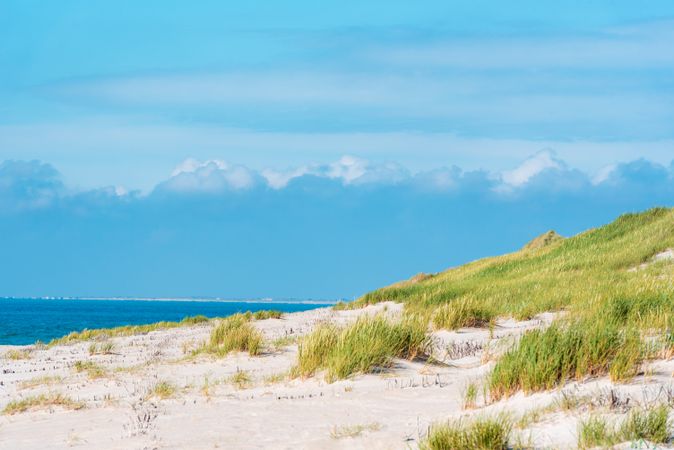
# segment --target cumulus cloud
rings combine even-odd
[[[51,165],[42,163],[38,161],[11,161],[7,160],[0,164],[0,205],[3,210],[24,209],[33,209],[46,206],[58,198],[64,191],[64,186],[59,173]]]
[[[564,163],[556,158],[555,152],[548,150],[542,150],[524,161],[521,165],[514,169],[509,171],[503,171],[502,176],[503,182],[507,185],[515,187],[523,185],[529,181],[533,177],[548,169],[560,169],[565,167]]]
[[[674,191],[674,166],[667,167],[644,159],[607,166],[592,176],[571,167],[551,150],[545,149],[532,155],[515,168],[498,173],[483,171],[466,171],[456,166],[446,167],[414,173],[393,162],[380,163],[349,155],[332,162],[321,164],[313,163],[283,170],[274,169],[254,170],[244,166],[216,159],[203,161],[191,158],[185,160],[175,168],[168,179],[158,184],[149,195],[158,194],[222,195],[253,191],[257,189],[282,192],[291,185],[301,183],[303,192],[324,186],[359,188],[364,187],[378,188],[395,187],[405,190],[416,190],[465,195],[472,194],[501,196],[522,195],[561,195],[565,193],[630,190],[644,192],[656,187],[664,192]],[[38,162],[6,161],[0,165],[0,203],[5,211],[42,208],[52,205],[58,200],[67,205],[99,205],[116,199],[126,201],[143,198],[139,192],[128,190],[120,186],[108,186],[86,192],[79,192],[65,187],[58,172],[52,166]],[[333,184],[320,184],[320,179]]]
[[[225,191],[250,189],[259,183],[260,176],[252,170],[240,165],[234,165],[218,160],[212,160],[201,162],[191,159],[187,159],[176,168],[169,179],[157,186],[157,190],[184,193],[216,193]]]

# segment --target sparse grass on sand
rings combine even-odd
[[[244,389],[250,386],[252,382],[252,378],[248,372],[241,370],[237,370],[228,380],[228,382],[234,385],[238,389]]]
[[[264,341],[262,334],[251,324],[248,316],[243,314],[236,314],[220,321],[211,333],[210,340],[197,350],[197,354],[201,352],[224,356],[234,351],[246,351],[252,356],[258,355],[262,350],[263,341]]]
[[[369,317],[365,315],[352,324],[345,327],[338,327],[332,324],[321,325],[315,331],[301,339],[299,343],[297,365],[292,369],[295,376],[309,377],[317,371],[325,368],[327,380],[342,379],[356,373],[368,373],[375,369],[389,367],[395,357],[412,359],[424,355],[428,352],[429,339],[426,333],[426,322],[414,317],[406,317],[398,321],[393,321],[382,316]]]
[[[606,448],[614,446],[622,442],[635,442],[641,440],[656,444],[668,442],[671,436],[671,424],[668,419],[669,408],[665,405],[661,405],[648,409],[633,409],[621,423],[617,424],[604,417],[593,415],[580,422],[578,433],[578,447],[584,449],[598,447]]]
[[[164,321],[150,324],[140,325],[130,325],[111,328],[107,328],[88,330],[84,330],[80,332],[73,332],[60,338],[54,339],[48,343],[48,346],[61,345],[91,340],[100,340],[118,336],[128,336],[142,334],[146,334],[153,331],[168,329],[184,326],[188,326],[207,322],[212,319],[199,315],[198,316],[186,317],[179,322]]]
[[[63,377],[59,376],[40,376],[28,380],[22,381],[19,385],[20,389],[29,389],[40,386],[48,385],[61,384],[63,381]]]
[[[522,250],[502,256],[482,259],[429,277],[412,279],[370,292],[353,303],[336,305],[336,309],[356,308],[383,301],[404,302],[406,314],[416,313],[430,318],[435,328],[457,329],[462,327],[492,325],[497,318],[532,319],[536,314],[548,311],[565,311],[564,319],[548,330],[531,331],[497,363],[489,382],[495,399],[521,390],[532,391],[552,388],[568,380],[609,374],[613,381],[626,381],[638,373],[642,361],[656,352],[644,350],[644,342],[658,341],[660,355],[674,355],[674,299],[673,265],[671,261],[652,262],[654,256],[674,246],[674,209],[656,208],[642,213],[623,215],[610,224],[564,239],[550,232],[536,239]]]
[[[76,361],[74,365],[75,370],[79,373],[86,372],[88,377],[91,379],[96,379],[104,377],[106,374],[106,370],[101,366],[92,361]]]
[[[54,406],[60,406],[67,409],[80,409],[84,407],[84,403],[76,401],[65,395],[58,393],[50,393],[27,397],[23,399],[9,402],[3,410],[3,414],[10,415],[25,412],[31,410],[48,408]]]
[[[338,439],[358,437],[364,432],[368,431],[370,432],[379,431],[382,427],[382,425],[376,422],[365,424],[349,425],[338,426],[332,427],[330,434],[333,439]]]
[[[3,354],[5,359],[14,360],[23,360],[30,359],[31,355],[30,351],[26,349],[13,349],[8,351]]]
[[[150,395],[162,399],[166,399],[170,398],[174,396],[177,390],[176,386],[171,383],[167,381],[160,381],[152,387],[150,391]]]
[[[253,313],[253,318],[256,320],[276,319],[280,319],[281,318],[283,314],[281,311],[275,310],[260,310]]]
[[[491,418],[479,418],[469,421],[465,419],[441,424],[436,424],[430,428],[427,438],[420,443],[420,449],[425,450],[503,450],[508,448],[508,444],[512,430],[512,424],[508,416],[502,415]]]
[[[90,355],[106,355],[113,354],[115,349],[115,345],[112,341],[109,341],[98,344],[95,342],[90,345],[88,350]]]

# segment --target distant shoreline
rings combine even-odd
[[[257,303],[280,304],[302,304],[333,305],[341,300],[291,299],[275,299],[271,298],[249,299],[201,298],[203,297],[159,297],[155,298],[133,297],[0,297],[0,300],[35,300],[52,301],[57,300],[80,301],[127,301],[150,302],[158,301],[171,302],[192,302],[215,303]]]

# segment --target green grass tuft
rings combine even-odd
[[[84,407],[84,403],[72,400],[70,397],[59,393],[50,393],[27,397],[23,399],[9,402],[2,411],[3,414],[10,415],[21,413],[31,410],[48,408],[54,406],[60,406],[69,409],[80,409]]]
[[[173,384],[167,381],[160,381],[151,388],[150,395],[157,397],[161,399],[167,399],[173,397],[178,389]]]
[[[258,355],[262,351],[263,337],[261,333],[249,322],[250,316],[243,314],[236,314],[220,321],[218,325],[213,329],[208,343],[198,350],[198,352],[204,352],[224,356],[234,351],[246,351],[252,356]]]
[[[307,377],[314,375],[319,369],[325,369],[327,380],[343,379],[355,373],[368,373],[376,369],[390,366],[392,359],[397,357],[412,359],[427,353],[429,342],[424,321],[411,317],[407,317],[399,321],[393,321],[381,316],[363,316],[347,327],[340,327],[330,324],[321,325],[313,332],[300,340],[298,348],[298,361],[292,372],[297,376]]]
[[[507,450],[512,428],[512,424],[509,418],[504,415],[492,418],[479,418],[470,422],[462,420],[432,426],[427,437],[419,446],[423,450]]]
[[[666,443],[670,440],[672,429],[668,418],[669,407],[663,404],[649,409],[635,409],[630,412],[625,420],[619,424],[614,423],[605,418],[594,415],[579,423],[578,444],[579,448],[608,447],[614,446],[622,442],[629,442],[646,441],[657,444]]]
[[[504,355],[496,364],[489,377],[489,387],[492,398],[497,399],[513,394],[517,391],[531,392],[555,388],[569,379],[581,379],[588,376],[596,376],[610,373],[614,381],[622,381],[635,374],[641,361],[639,340],[637,335],[625,331],[610,319],[592,322],[585,320],[574,321],[570,323],[556,323],[544,330],[533,330],[523,336],[516,347]]]

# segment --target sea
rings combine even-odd
[[[117,299],[107,298],[85,299],[25,298],[0,298],[0,345],[26,345],[41,341],[45,343],[74,331],[81,331],[85,329],[108,328],[117,326],[146,324],[162,321],[179,321],[185,317],[199,315],[210,317],[224,317],[240,312],[264,310],[279,310],[285,312],[298,312],[328,306],[334,303],[329,301],[267,300],[162,299]]]

